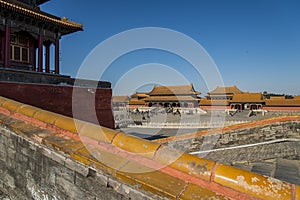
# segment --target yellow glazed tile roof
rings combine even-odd
[[[145,101],[143,100],[130,99],[129,104],[130,105],[145,105]]]
[[[240,90],[240,88],[239,90],[237,86],[227,86],[223,87],[217,86],[218,87],[213,90],[207,93],[209,95],[225,94],[236,94],[245,93]]]
[[[280,99],[279,98],[277,99],[267,99],[265,100],[266,104],[266,106],[300,106],[300,99],[295,98],[293,99],[282,99],[284,98]]]
[[[183,95],[181,94],[188,95],[197,95],[201,93],[195,91],[193,86],[191,83],[190,85],[172,86],[154,86],[151,92],[147,93],[151,96],[154,95],[162,95],[160,96],[169,95]]]
[[[230,101],[233,103],[257,103],[264,102],[263,97],[262,99],[262,94],[260,93],[243,93],[239,94],[235,94],[233,95],[233,99]]]
[[[149,97],[149,95],[145,93],[134,93],[136,94],[132,94],[131,97],[132,98],[142,98]]]
[[[180,101],[184,102],[185,101],[197,101],[200,99],[190,96],[150,96],[150,97],[143,99],[143,100],[147,102],[156,101],[176,101],[174,102]]]

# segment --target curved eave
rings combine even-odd
[[[37,0],[37,5],[40,5],[44,3],[50,1],[48,0]]]
[[[83,28],[82,24],[70,21],[64,18],[63,19],[53,16],[50,15],[41,11],[34,11],[30,9],[19,6],[12,3],[7,2],[3,0],[0,0],[0,6],[6,9],[22,14],[26,16],[32,17],[39,20],[48,22],[53,23],[56,25],[61,26],[59,27],[63,30],[62,33],[63,35],[71,33],[78,31],[82,31],[84,29]]]

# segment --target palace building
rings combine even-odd
[[[154,86],[151,92],[147,93],[148,97],[143,99],[147,105],[147,106],[152,107],[152,106],[171,107],[189,107],[191,108],[198,107],[200,97],[199,99],[198,94],[199,96],[200,92],[195,91],[193,86],[194,85],[190,84],[189,85],[173,86]]]
[[[136,93],[131,95],[129,102],[129,107],[132,108],[142,107],[146,106],[146,103],[144,99],[149,97],[150,96],[146,93],[140,93],[136,92]]]
[[[218,87],[214,89],[214,90],[207,93],[208,94],[207,99],[210,100],[232,100],[234,94],[240,94],[245,93],[236,87],[238,86],[230,86],[222,87],[218,86]]]
[[[65,18],[61,18],[42,11],[41,11],[39,6],[50,0],[0,0],[0,67],[7,69],[12,69],[25,70],[39,72],[59,74],[60,70],[59,62],[60,58],[60,40],[62,36],[78,31],[82,30],[82,25],[78,23],[72,22]],[[51,70],[51,57],[50,53],[52,47],[54,51],[53,67]]]
[[[129,97],[127,96],[113,96],[112,99],[112,104],[113,108],[116,108],[121,107],[126,108],[128,106],[129,102]]]
[[[298,110],[299,112],[300,108],[300,97],[298,96],[296,96],[292,98],[287,99],[285,96],[281,96],[277,97],[273,96],[269,98],[271,99],[266,99],[265,101],[265,105],[264,109],[269,110]]]
[[[239,94],[235,94],[230,102],[230,106],[232,109],[245,110],[253,110],[262,109],[265,104],[265,99],[264,101],[262,93],[241,93]]]
[[[229,109],[230,107],[230,100],[225,99],[215,100],[204,98],[202,99],[201,99],[199,104],[201,109],[207,109],[211,110],[209,109],[222,110]]]
[[[41,10],[39,6],[50,0],[0,0],[0,96],[8,98],[46,110],[67,116],[102,125],[107,127],[114,128],[114,122],[111,105],[112,90],[109,82],[73,79],[69,76],[60,74],[60,41],[63,36],[79,31],[84,30],[81,24],[70,21],[65,17],[58,17]],[[74,48],[79,48],[81,44],[74,44]],[[74,108],[76,108],[78,114],[74,117]],[[90,98],[94,103],[86,103]],[[76,100],[72,97],[76,93]]]
[[[229,109],[230,107],[230,102],[235,94],[240,94],[245,93],[236,86],[229,86],[223,87],[217,86],[215,89],[207,93],[207,95],[205,99],[201,99],[200,104],[200,108],[205,109],[216,109],[220,110]]]
[[[288,97],[284,95],[269,96],[267,97],[260,92],[246,92],[242,91],[236,86],[217,87],[213,90],[207,93],[207,95],[204,99],[197,96],[201,93],[196,91],[191,83],[190,85],[174,86],[154,86],[151,92],[147,93],[136,93],[132,95],[129,101],[129,108],[150,107],[181,107],[196,108],[198,107],[204,110],[225,110],[229,109],[240,110],[270,110],[291,111],[300,110],[300,96]]]

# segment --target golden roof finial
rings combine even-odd
[[[67,20],[69,19],[64,16],[62,19],[62,21],[69,21]]]

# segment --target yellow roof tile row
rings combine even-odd
[[[145,105],[145,101],[143,100],[130,99],[129,104],[130,105]]]
[[[233,103],[250,102],[256,103],[263,102],[263,97],[261,93],[241,93],[239,94],[235,94],[233,95],[233,99],[230,101]]]
[[[147,98],[142,99],[147,102],[156,101],[170,101],[174,102],[175,100],[175,102],[182,101],[182,102],[185,101],[197,101],[200,99],[190,96],[151,96]]]
[[[237,86],[230,86],[222,87],[218,86],[218,87],[211,91],[206,94],[210,95],[214,95],[223,94],[223,95],[228,94],[234,94],[245,93],[243,92],[239,89],[238,90]]]
[[[172,86],[154,86],[151,92],[150,92],[147,94],[151,96],[158,95],[172,95],[187,94],[196,95],[200,94],[200,92],[196,92],[192,84],[188,84],[190,85]]]
[[[277,98],[279,99],[269,99],[265,100],[266,104],[266,106],[300,106],[300,99],[295,98],[293,99],[285,99],[281,98],[283,99]]]

